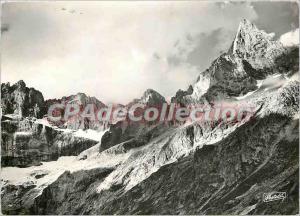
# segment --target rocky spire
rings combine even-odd
[[[256,26],[248,20],[247,19],[243,19],[240,23],[234,40],[233,43],[232,53],[242,58],[246,56],[245,55],[253,50],[253,45],[256,44],[263,42],[268,44],[271,38],[271,35],[269,35],[263,31],[258,30]]]
[[[262,30],[260,30],[252,23],[248,19],[244,19],[240,22],[237,33],[233,42],[232,46],[229,51],[229,54],[233,54],[234,56],[242,59],[249,60],[249,61],[253,67],[261,69],[265,67],[269,67],[277,57],[284,53],[285,49],[279,41],[273,40],[274,33],[269,34]]]

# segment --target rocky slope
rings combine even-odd
[[[38,167],[17,168],[9,167],[2,170],[3,174],[1,198],[3,213],[8,214],[242,214],[299,214],[298,202],[299,198],[299,83],[295,78],[299,62],[298,47],[286,48],[268,34],[258,29],[247,20],[242,20],[229,52],[218,57],[207,70],[201,73],[195,84],[189,87],[187,91],[179,91],[171,100],[183,106],[191,104],[204,104],[215,110],[217,102],[228,104],[233,107],[244,106],[252,108],[250,118],[243,117],[238,121],[228,121],[210,120],[191,122],[187,121],[182,124],[153,124],[138,122],[132,125],[125,121],[114,122],[102,137],[101,142],[83,151],[76,157],[60,157],[57,161],[47,162]],[[152,106],[165,102],[164,98],[153,90],[147,90],[143,96],[133,102]],[[269,202],[264,202],[263,195],[274,191],[286,193],[286,199]],[[22,178],[16,179],[14,173],[19,173]],[[70,153],[77,150],[70,148]],[[58,136],[57,141],[64,139]]]

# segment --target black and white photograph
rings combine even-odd
[[[1,0],[1,174],[1,215],[299,215],[299,2],[295,1],[128,1],[21,1]]]

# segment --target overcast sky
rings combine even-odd
[[[91,96],[95,96],[103,102],[125,103],[135,98],[140,97],[146,88],[152,88],[168,98],[173,95],[179,88],[184,89],[195,80],[198,74],[209,66],[211,61],[229,48],[241,19],[246,18],[255,23],[260,28],[270,33],[274,32],[276,38],[299,27],[297,3],[283,2],[228,3],[188,2],[138,2],[134,1],[124,2],[60,2],[2,3],[2,46],[1,81],[14,83],[22,78],[28,86],[33,87],[41,91],[46,99],[53,98],[58,98],[79,92],[83,92]]]

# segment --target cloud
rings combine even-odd
[[[255,22],[258,28],[263,29],[268,32],[274,32],[277,39],[284,33],[296,28],[299,26],[299,7],[297,1],[279,1],[275,2],[267,1],[253,1],[251,4],[256,12],[258,17],[258,18]]]
[[[209,67],[212,61],[223,53],[227,52],[233,40],[236,33],[236,29],[227,29],[222,27],[212,31],[213,32],[207,33],[203,33],[197,36],[196,40],[199,42],[195,43],[198,45],[194,47],[194,49],[189,54],[187,60],[190,64],[195,65],[200,69],[203,70]],[[198,60],[201,59],[201,61]]]
[[[281,34],[280,41],[283,45],[288,47],[290,46],[294,46],[299,45],[299,28],[298,28],[294,30],[286,33],[282,35]]]

